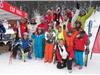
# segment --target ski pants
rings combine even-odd
[[[73,59],[71,60],[69,60],[68,56],[67,59],[62,59],[63,63],[58,62],[57,64],[57,68],[60,69],[65,68],[67,66],[68,71],[69,70],[72,70],[72,65]]]
[[[76,49],[75,54],[75,63],[78,65],[83,66],[83,52],[81,51],[77,51]]]
[[[54,47],[53,43],[46,43],[45,48],[45,61],[48,62],[52,62],[53,56],[53,51]]]

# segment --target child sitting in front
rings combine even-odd
[[[20,39],[17,35],[16,38],[15,43],[13,47],[13,51],[12,49],[13,53],[12,54],[13,58],[17,59],[16,58],[18,54],[18,58],[23,60],[24,62],[25,60],[25,53],[28,53],[27,58],[28,56],[28,60],[29,59],[33,58],[31,56],[32,52],[31,47],[31,42],[28,38],[28,34],[29,33],[25,32],[23,38],[24,39]]]
[[[67,46],[64,40],[63,39],[59,39],[58,42],[58,44],[56,46],[56,53],[57,63],[57,67],[58,69],[62,69],[66,67],[67,65],[68,71],[70,74],[72,71],[72,58],[69,56],[71,55],[69,49],[68,51]]]
[[[24,53],[27,53],[28,51],[28,56],[27,56],[30,60],[32,57],[31,56],[32,52],[31,45],[31,40],[29,40],[28,36],[29,36],[27,32],[24,33],[24,38],[22,40],[22,47],[24,51]]]

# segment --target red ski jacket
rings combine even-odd
[[[21,37],[23,37],[23,35],[26,31],[27,33],[27,25],[24,23],[20,23],[20,27]]]
[[[74,49],[76,50],[85,51],[85,47],[88,42],[89,39],[87,34],[83,34],[85,35],[81,38],[80,39],[78,38],[75,39],[75,48]]]
[[[36,27],[39,28],[40,27],[41,28],[46,32],[48,28],[48,25],[45,23],[41,23]]]
[[[72,32],[73,28],[70,22],[68,22],[67,26],[66,26],[70,32],[71,30]]]
[[[57,46],[56,51],[56,55],[57,61],[61,63],[62,59],[61,55],[60,54],[59,48]],[[64,47],[66,48],[66,51],[68,54],[67,47]],[[69,57],[69,56],[68,55],[68,57]]]

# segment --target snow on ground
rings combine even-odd
[[[16,59],[17,60],[13,59],[12,62],[12,64],[9,64],[9,53],[3,53],[5,54],[1,54],[0,57],[0,75],[41,75],[39,74],[45,75],[49,75],[47,74],[52,75],[50,74],[63,75],[68,74],[67,68],[65,68],[61,70],[60,70],[56,68],[56,64],[50,63],[52,64],[48,63],[44,63],[44,62],[43,60],[39,60],[31,59],[33,60],[28,60],[25,62],[20,61],[22,60]],[[73,68],[73,73],[71,74],[100,74],[100,61],[99,63],[100,58],[100,54],[93,54],[93,56],[92,61],[91,59],[88,63],[88,66],[83,68],[84,69],[80,70],[76,67]]]

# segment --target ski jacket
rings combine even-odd
[[[57,35],[57,39],[63,39],[64,41],[64,37],[63,33],[64,29],[63,28],[63,24],[61,27],[61,30],[62,28],[61,32],[58,32],[58,30],[54,25],[54,31],[55,31]]]
[[[38,35],[34,34],[33,33],[31,37],[32,37],[33,40],[34,38],[34,46],[36,50],[37,48],[37,47],[41,49],[42,49],[43,41],[43,40],[45,37],[45,35],[43,34]]]
[[[85,51],[85,47],[87,44],[89,39],[87,34],[85,33],[83,37],[81,38],[76,38],[75,41],[75,46],[74,44],[75,48],[73,49],[81,51]]]
[[[59,63],[60,61],[61,63],[62,59],[66,59],[68,57],[68,53],[67,48],[65,45],[62,47],[61,47],[58,45],[57,44],[56,51],[56,56]]]
[[[20,29],[21,37],[23,37],[23,35],[26,31],[27,33],[27,25],[24,23],[20,23]]]
[[[45,31],[43,32],[46,32],[48,28],[48,25],[45,23],[41,23],[36,27],[39,28],[39,27],[41,28]]]
[[[73,30],[72,25],[70,22],[68,22],[66,27],[67,27],[68,30],[71,31]]]
[[[29,47],[30,47],[31,43],[29,39],[23,39],[22,41],[22,45],[23,49],[25,49]]]
[[[67,49],[69,52],[69,57],[74,58],[74,41],[78,33],[77,31],[72,34],[72,36],[68,36],[65,30],[64,31],[64,35],[67,47]]]
[[[84,30],[86,20],[91,16],[94,10],[94,7],[92,7],[87,14],[81,17],[82,16],[78,16],[77,20],[81,22],[82,23],[82,27]]]
[[[54,43],[55,38],[56,36],[55,32],[46,32],[45,35],[45,39],[47,43]]]

